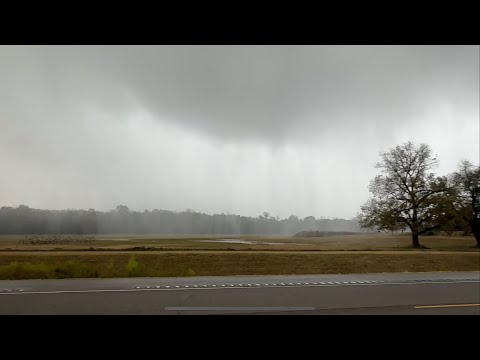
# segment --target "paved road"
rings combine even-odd
[[[166,315],[183,314],[296,314],[471,314],[480,315],[480,272],[439,272],[435,273],[405,273],[383,274],[266,276],[195,277],[183,278],[88,279],[0,281],[0,314],[162,314]]]

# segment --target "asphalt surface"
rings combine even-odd
[[[453,314],[480,315],[480,272],[437,272],[433,273],[396,273],[374,274],[330,275],[248,276],[169,278],[87,279],[0,281],[0,314],[155,314],[168,315],[211,314],[297,315],[378,314],[448,315]]]

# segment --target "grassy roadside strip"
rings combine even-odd
[[[229,252],[169,253],[151,253],[147,252],[127,253],[92,253],[86,252],[45,254],[41,253],[5,253],[0,255],[0,279],[67,278],[80,278],[99,277],[104,278],[138,276],[154,277],[236,275],[321,274],[394,272],[457,271],[480,271],[480,254],[476,253],[369,253],[355,253],[329,254],[317,252],[313,253],[291,253],[257,252]]]

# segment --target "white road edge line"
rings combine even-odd
[[[50,294],[73,293],[90,293],[113,292],[130,292],[153,291],[169,291],[192,290],[223,290],[219,287],[213,288],[194,288],[152,288],[148,289],[144,288],[140,289],[135,288],[131,289],[109,289],[87,290],[67,290],[45,291],[33,291],[13,292],[0,292],[0,295],[17,295],[40,294]],[[480,283],[480,281],[474,280],[467,280],[465,281],[453,281],[447,282],[431,281],[411,283],[397,283],[393,282],[389,283],[386,282],[382,283],[358,284],[324,285],[306,285],[298,286],[300,285],[290,286],[292,285],[276,286],[248,287],[228,286],[222,289],[252,289],[273,288],[284,288],[307,287],[327,287],[350,286],[373,286],[396,285],[407,285],[430,284],[441,284],[474,283]]]

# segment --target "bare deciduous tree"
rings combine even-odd
[[[383,175],[378,175],[372,181],[369,188],[374,197],[361,207],[362,213],[357,217],[362,227],[375,227],[381,230],[393,231],[408,227],[412,234],[412,243],[415,248],[420,248],[419,235],[438,228],[437,214],[434,210],[437,205],[435,197],[447,190],[447,178],[437,177],[429,171],[437,166],[437,161],[428,145],[424,144],[416,145],[410,142],[398,146],[380,155],[381,161],[375,166],[383,171]]]

